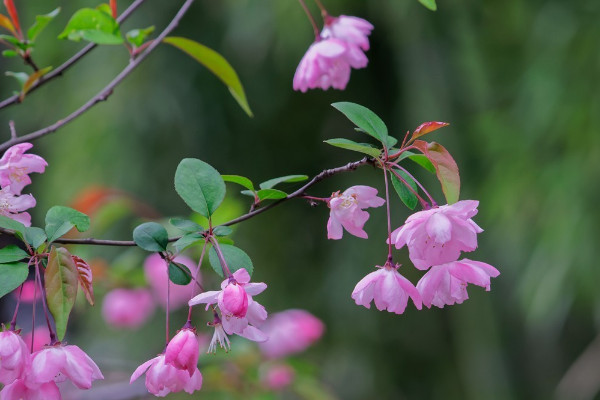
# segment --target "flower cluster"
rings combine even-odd
[[[364,52],[369,49],[369,42],[368,38],[374,26],[364,19],[342,15],[338,17],[325,16],[325,25],[316,41],[311,45],[298,65],[293,81],[293,89],[305,92],[309,89],[321,88],[325,90],[331,87],[344,90],[350,78],[351,68],[358,69],[366,67],[368,60]]]
[[[31,154],[23,154],[34,146],[29,143],[22,143],[9,148],[0,159],[0,214],[15,220],[27,226],[31,226],[31,218],[30,214],[24,211],[35,206],[36,202],[32,195],[21,195],[23,188],[31,183],[29,174],[34,172],[43,173],[47,164],[45,160],[39,156]]]
[[[57,384],[68,379],[77,387],[81,389],[91,389],[92,381],[104,378],[98,367],[90,357],[77,346],[58,343],[46,346],[31,354],[21,336],[14,331],[0,332],[0,382],[5,385],[0,393],[0,397],[4,400],[31,399],[60,400],[61,395]]]

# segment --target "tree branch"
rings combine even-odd
[[[98,45],[94,43],[90,43],[83,48],[64,63],[46,75],[42,77],[28,90],[28,95],[46,83],[59,76],[62,76],[63,73],[77,62]],[[127,19],[140,5],[147,0],[136,0],[117,18],[117,22],[121,23]],[[11,105],[16,104],[21,102],[19,93],[8,98],[0,102],[0,110]],[[33,60],[28,56],[30,60],[33,64]]]

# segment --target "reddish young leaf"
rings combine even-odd
[[[4,3],[10,16],[12,20],[12,23],[20,39],[22,39],[22,35],[20,26],[18,16],[13,0],[4,0]]]
[[[116,19],[117,17],[117,1],[115,0],[110,0],[110,6],[112,14],[112,17]]]
[[[412,144],[418,149],[431,161],[435,168],[437,177],[441,184],[443,192],[448,204],[452,204],[458,201],[460,192],[460,179],[458,167],[456,163],[448,151],[441,145],[435,142],[429,143],[421,140],[417,140]]]
[[[2,27],[6,29],[16,36],[16,31],[12,23],[9,18],[2,14],[0,14],[0,27]]]
[[[63,340],[66,330],[68,319],[76,299],[78,284],[78,272],[72,257],[70,253],[64,248],[58,248],[53,247],[49,256],[44,278],[48,307],[54,318],[58,339]]]
[[[436,130],[449,125],[449,123],[443,122],[432,121],[430,122],[426,122],[417,127],[413,133],[411,139],[411,141],[413,141],[419,137]]]
[[[85,295],[89,303],[93,306],[95,301],[94,296],[92,282],[93,278],[91,266],[84,260],[77,256],[71,255],[76,267],[78,274],[78,280]]]
[[[22,91],[20,97],[20,101],[22,102],[24,100],[25,96],[34,84],[44,75],[49,72],[52,68],[53,67],[47,67],[36,71],[30,75],[23,85]]]

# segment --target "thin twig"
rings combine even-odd
[[[9,127],[11,135],[11,139],[15,139],[17,138],[17,134],[14,121],[12,120],[10,120],[9,123]]]
[[[42,77],[28,90],[28,94],[34,91],[41,86],[55,78],[61,75],[67,70],[93,49],[98,46],[94,43],[90,43],[83,48],[64,63],[49,73]],[[121,23],[127,19],[140,5],[147,0],[136,0],[117,18],[117,22]],[[19,93],[8,98],[0,102],[0,110],[11,105],[16,104],[21,102]]]
[[[34,140],[54,132],[65,125],[83,114],[99,102],[104,101],[111,95],[113,91],[149,54],[153,52],[167,35],[174,30],[189,8],[195,0],[186,0],[178,12],[169,24],[161,33],[150,46],[117,75],[111,82],[96,95],[78,109],[66,117],[47,127],[22,136],[16,139],[12,139],[0,145],[0,152],[4,151],[11,146],[18,143]]]

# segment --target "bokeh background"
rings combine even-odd
[[[41,226],[46,210],[53,205],[72,205],[89,186],[117,189],[135,201],[117,202],[105,214],[94,217],[92,234],[129,240],[132,228],[144,217],[188,216],[188,210],[173,189],[173,176],[180,158],[199,157],[225,174],[242,174],[257,182],[286,174],[314,174],[361,157],[323,144],[324,139],[339,137],[363,140],[331,102],[354,101],[377,112],[397,138],[427,120],[449,121],[452,125],[431,135],[453,154],[461,170],[462,198],[481,200],[476,222],[486,230],[479,236],[479,249],[468,257],[487,262],[502,271],[488,293],[477,287],[469,288],[470,299],[461,305],[418,311],[410,306],[402,316],[356,306],[349,296],[355,284],[386,258],[384,209],[373,210],[367,225],[368,241],[346,235],[342,241],[326,240],[327,207],[292,201],[237,227],[234,241],[251,255],[255,266],[254,280],[267,282],[270,288],[258,298],[271,312],[291,308],[305,308],[325,322],[327,331],[319,343],[294,361],[307,380],[315,379],[317,389],[300,393],[290,390],[255,398],[420,399],[600,399],[600,269],[596,258],[600,236],[600,2],[593,0],[491,0],[439,1],[438,12],[431,12],[414,0],[325,0],[330,13],[361,16],[374,24],[367,69],[354,71],[346,91],[292,92],[292,79],[296,66],[312,40],[312,30],[298,3],[291,0],[198,0],[175,32],[219,51],[236,68],[255,116],[248,119],[219,80],[184,54],[168,46],[161,47],[103,103],[54,134],[37,141],[34,150],[48,160],[48,170],[29,187],[38,201],[33,222]],[[95,50],[61,78],[27,97],[23,104],[0,111],[0,126],[8,139],[8,119],[14,119],[20,135],[38,129],[64,117],[97,92],[129,62],[123,47],[105,46]],[[162,315],[159,311],[142,331],[116,331],[104,326],[98,307],[80,306],[72,320],[69,340],[92,353],[115,385],[126,379],[136,365],[161,351]],[[77,7],[97,5],[97,1],[16,1],[25,22],[60,5],[64,9],[39,40],[34,55],[38,64],[58,66],[83,45],[55,39]],[[105,273],[116,267],[123,281],[141,279],[142,250],[79,248],[72,251],[106,260]],[[123,31],[155,24],[159,31],[176,11],[180,1],[148,1],[123,26]],[[337,176],[314,187],[310,193],[319,197],[360,183],[383,189],[383,178],[371,167]],[[212,390],[206,374],[206,389],[193,397],[221,399],[253,398],[243,391]],[[226,216],[244,213],[250,203],[230,185]],[[410,213],[396,197],[392,201],[392,225],[399,226]],[[405,275],[416,283],[420,274],[411,267],[405,251],[395,253]],[[0,78],[2,98],[18,88],[11,77]],[[0,59],[3,72],[26,70],[19,61]],[[439,200],[443,200],[436,180],[417,171]],[[215,286],[219,280],[209,267],[204,270],[205,281]],[[199,311],[196,315],[200,331],[211,316]],[[220,356],[203,362],[219,367]],[[94,398],[92,393],[76,393],[74,398]],[[106,281],[97,289],[100,294],[112,285]],[[307,1],[316,18],[320,16],[313,2]],[[9,319],[10,307],[6,304],[3,322]],[[120,0],[120,10],[130,2]]]

